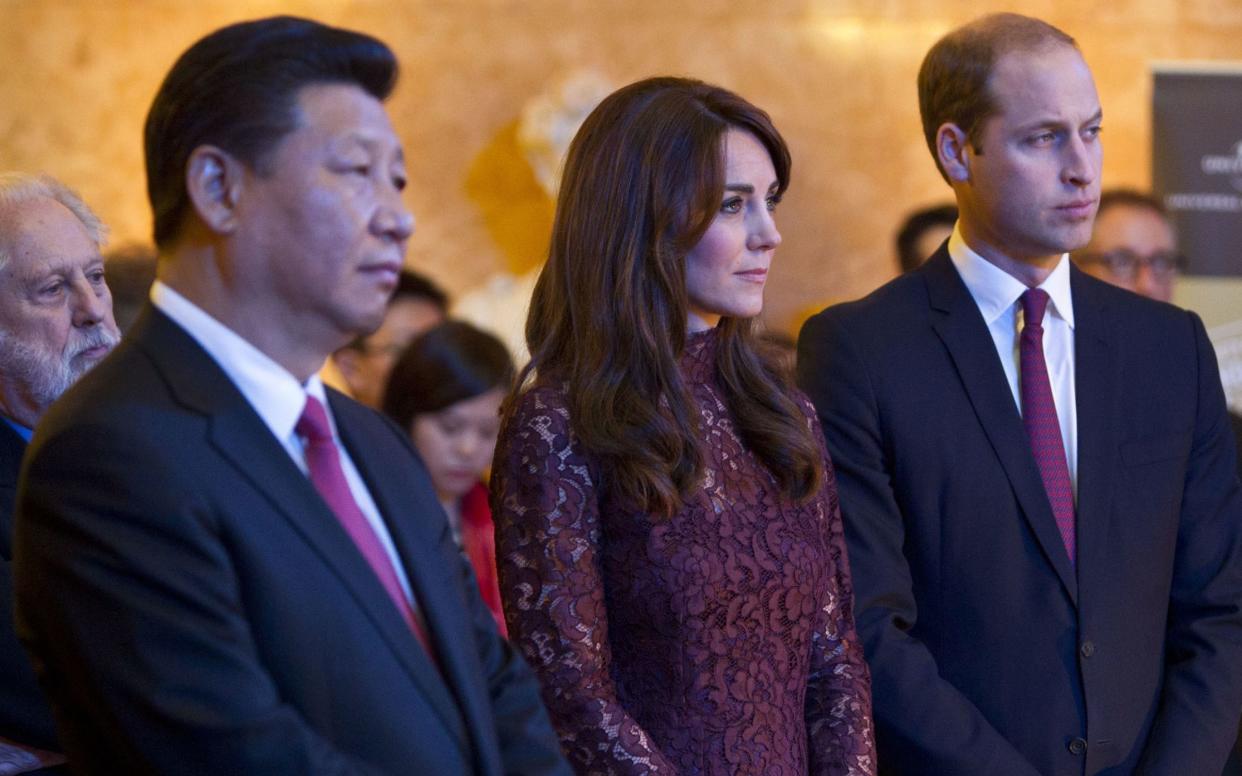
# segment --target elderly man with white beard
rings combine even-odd
[[[13,511],[20,461],[37,421],[52,402],[114,347],[119,339],[100,249],[105,230],[99,220],[73,191],[50,177],[0,172],[0,773],[19,773],[60,764],[51,711],[40,693],[30,664],[14,633],[12,557]]]

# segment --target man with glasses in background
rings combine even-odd
[[[1163,203],[1151,195],[1128,189],[1112,189],[1101,193],[1095,225],[1089,244],[1072,256],[1079,267],[1089,274],[1118,286],[1156,300],[1171,302],[1178,273],[1185,268],[1185,259],[1177,250],[1174,230]]]

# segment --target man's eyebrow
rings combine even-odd
[[[97,255],[83,262],[82,257],[62,256],[56,256],[45,259],[32,266],[26,266],[23,271],[15,272],[15,276],[36,281],[54,276],[71,274],[79,268],[84,271],[89,271],[95,268],[106,266],[106,262],[102,256]]]
[[[1036,119],[1021,127],[1019,131],[1029,131],[1042,128],[1050,128],[1070,126],[1070,122],[1066,119],[1053,117]],[[1091,124],[1101,122],[1103,117],[1102,108],[1098,108],[1083,124]]]

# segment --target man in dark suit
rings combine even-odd
[[[102,359],[118,341],[100,247],[105,229],[76,193],[51,177],[12,173],[0,174],[0,767],[0,773],[23,772],[64,760],[49,750],[58,750],[52,714],[37,685],[33,669],[20,646],[13,626],[12,520],[19,468],[32,430],[48,407],[82,374]]]
[[[1131,189],[1116,188],[1101,192],[1091,238],[1087,245],[1071,254],[1075,264],[1088,274],[1149,298],[1167,302],[1172,300],[1180,271],[1184,268],[1185,261],[1177,249],[1176,233],[1164,204],[1155,196]],[[1222,776],[1242,776],[1242,735],[1239,735]],[[1242,447],[1242,418],[1231,412],[1229,418],[1237,447]],[[1242,456],[1237,460],[1242,467]]]
[[[569,774],[530,671],[498,633],[455,543],[425,472],[400,429],[321,384],[316,374],[330,352],[380,323],[414,224],[400,194],[405,183],[402,150],[381,102],[395,84],[396,62],[388,47],[366,35],[285,16],[226,27],[195,43],[176,63],[154,99],[145,130],[148,183],[160,256],[151,302],[118,350],[52,408],[35,433],[19,489],[16,540],[18,633],[32,655],[75,771],[102,774]]]
[[[928,263],[859,301],[829,309],[807,322],[800,339],[799,376],[819,409],[836,469],[855,585],[857,620],[871,666],[880,768],[885,773],[1030,776],[1037,774],[1219,774],[1236,729],[1242,692],[1242,503],[1220,378],[1203,326],[1193,314],[1116,289],[1073,268],[1065,253],[1087,243],[1099,190],[1101,111],[1091,74],[1071,38],[1038,20],[1002,13],[953,31],[931,48],[918,77],[926,141],[957,198],[960,216],[955,232]]]

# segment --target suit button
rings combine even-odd
[[[1089,658],[1093,656],[1096,648],[1092,641],[1087,640],[1082,643],[1080,647],[1080,653],[1085,658]]]
[[[1081,738],[1074,738],[1069,742],[1068,747],[1071,754],[1080,755],[1086,751],[1087,747],[1087,742]]]

